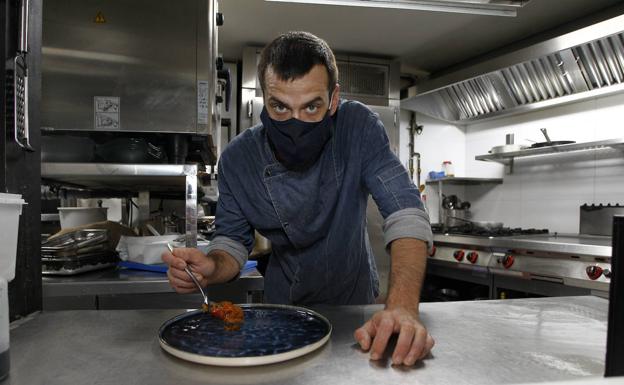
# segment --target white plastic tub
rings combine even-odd
[[[0,193],[0,245],[3,245],[0,248],[0,277],[4,278],[6,281],[10,281],[14,278],[19,224],[19,218],[22,212],[22,207],[25,203],[20,194],[12,194]]]
[[[158,264],[163,263],[161,256],[164,252],[168,250],[167,244],[171,244],[173,248],[184,247],[184,243],[173,241],[181,236],[174,234],[173,235],[136,237],[126,236],[121,237],[116,249],[119,253],[119,256],[121,260],[147,264]],[[209,241],[199,241],[197,248],[201,251],[205,253],[209,244]]]
[[[75,227],[98,222],[102,222],[107,220],[107,212],[108,208],[104,207],[58,207],[61,227],[62,229]]]

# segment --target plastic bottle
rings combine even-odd
[[[449,177],[453,177],[454,175],[454,169],[453,165],[451,161],[444,161],[442,165],[445,176]]]

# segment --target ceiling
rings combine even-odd
[[[264,0],[220,0],[220,10],[224,15],[226,24],[219,29],[219,50],[227,61],[241,60],[243,46],[251,45],[264,45],[281,33],[292,30],[305,30],[325,39],[336,53],[352,53],[395,58],[401,61],[403,72],[418,75],[435,72],[469,59],[559,26],[587,16],[616,4],[621,4],[622,0],[533,0],[518,10],[517,18],[450,13],[358,7],[264,2]]]

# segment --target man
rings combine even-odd
[[[258,68],[265,104],[261,117],[262,124],[245,131],[230,143],[221,156],[218,167],[219,195],[216,216],[216,233],[206,256],[195,249],[177,249],[162,256],[169,267],[168,278],[178,293],[190,293],[196,288],[183,270],[188,263],[203,285],[225,282],[236,277],[253,246],[253,229],[270,239],[273,248],[265,278],[265,302],[301,305],[328,304],[372,304],[379,292],[376,268],[366,229],[366,207],[370,192],[384,217],[384,237],[392,262],[389,291],[385,307],[353,334],[363,350],[370,350],[371,360],[380,359],[392,334],[399,333],[392,359],[394,364],[412,365],[430,352],[434,342],[419,319],[419,296],[425,269],[427,244],[431,245],[431,230],[418,190],[397,157],[391,152],[385,129],[376,115],[361,103],[340,100],[337,68],[333,53],[323,40],[304,32],[290,32],[278,37],[263,50]]]

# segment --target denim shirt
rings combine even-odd
[[[361,103],[342,100],[334,117],[333,132],[318,161],[308,170],[301,172],[290,171],[277,161],[269,145],[265,128],[261,125],[248,129],[233,140],[224,151],[218,165],[219,198],[217,203],[215,236],[209,247],[209,252],[216,249],[228,252],[242,266],[253,247],[255,230],[271,241],[272,249],[265,277],[265,301],[271,303],[312,305],[317,304],[372,304],[379,291],[378,276],[366,226],[366,211],[368,196],[372,195],[384,219],[384,238],[387,248],[394,239],[409,237],[424,240],[431,248],[432,238],[428,216],[424,210],[418,189],[411,180],[405,168],[391,150],[383,124],[373,112]]]

